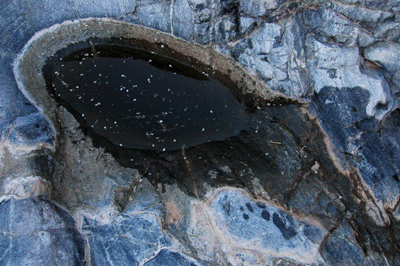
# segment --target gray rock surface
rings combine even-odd
[[[12,198],[7,200],[3,200],[0,205],[0,215],[1,213],[0,228],[2,234],[0,238],[0,244],[1,254],[0,261],[1,265],[82,265],[84,260],[84,240],[82,236],[78,231],[74,220],[67,211],[50,201],[42,199],[34,198],[19,200]]]
[[[136,0],[73,1],[29,0],[3,0],[0,4],[0,227],[0,265],[13,265],[204,265],[399,265],[400,244],[400,143],[398,98],[400,89],[400,2],[396,0],[380,1],[349,0],[319,1],[254,0],[250,1],[222,0]],[[174,153],[154,154],[139,152],[121,156],[96,145],[85,133],[71,114],[51,103],[42,104],[31,97],[24,88],[23,72],[18,72],[19,54],[36,33],[68,20],[75,20],[84,28],[102,27],[105,19],[142,25],[208,47],[203,50],[178,41],[172,42],[196,50],[199,61],[218,63],[208,50],[216,50],[225,55],[225,64],[245,71],[257,82],[253,89],[238,96],[253,112],[249,115],[248,128],[232,139]],[[94,33],[129,33],[129,27],[119,26],[118,30],[104,28]],[[41,92],[39,69],[28,80]],[[84,19],[93,17],[103,20],[89,23]],[[38,61],[47,57],[46,50],[37,56]],[[73,38],[77,30],[66,33]]]
[[[159,265],[172,266],[193,266],[200,265],[195,262],[187,259],[180,254],[175,252],[172,252],[166,249],[162,249],[157,255],[155,258],[149,261],[144,264],[146,266],[155,266]]]

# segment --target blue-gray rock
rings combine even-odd
[[[334,45],[322,42],[310,35],[306,41],[308,64],[311,74],[311,83],[313,83],[314,90],[317,94],[325,87],[352,88],[358,87],[369,92],[368,100],[365,105],[366,114],[370,117],[374,117],[380,120],[384,118],[386,114],[393,110],[397,105],[391,92],[390,87],[382,72],[377,69],[365,67],[362,70],[361,59],[359,53],[359,49],[355,47],[348,47],[341,45]],[[325,104],[329,104],[334,99],[327,99]]]
[[[373,8],[365,7],[361,5],[347,4],[340,3],[335,1],[336,2],[332,2],[331,8],[338,13],[343,15],[351,21],[357,23],[361,24],[366,31],[370,31],[374,29],[378,23],[383,23],[387,20],[390,20],[395,15],[392,12],[377,8],[376,4]]]
[[[136,6],[132,15],[132,19],[127,20],[136,24],[142,25],[156,29],[165,32],[171,32],[171,3],[168,1],[161,1],[163,0],[157,1],[148,0],[144,1],[136,2]]]
[[[189,238],[192,242],[192,246],[196,248],[198,257],[210,263],[217,261],[220,265],[229,262],[235,265],[255,265],[272,263],[276,256],[290,258],[299,263],[318,263],[320,259],[318,249],[327,233],[325,229],[310,222],[299,220],[292,215],[266,203],[256,201],[240,190],[226,188],[215,191],[213,197],[206,200],[210,203],[206,205],[197,203],[191,216],[194,220],[188,230]],[[277,252],[275,257],[274,252]]]
[[[384,123],[384,125],[379,134],[375,133],[363,134],[360,141],[364,144],[360,152],[354,156],[354,164],[358,166],[361,174],[364,181],[372,192],[382,210],[389,211],[395,209],[398,202],[398,196],[400,193],[400,183],[399,179],[400,173],[400,156],[399,152],[400,142],[400,122],[400,114],[398,109],[390,115]],[[384,211],[382,211],[382,219],[388,221]]]
[[[12,130],[9,135],[9,139],[12,143],[29,146],[36,144],[43,143],[53,144],[55,134],[49,122],[42,114],[38,113],[34,113],[29,115],[21,117],[16,118],[15,122],[15,126]]]
[[[0,101],[0,138],[7,137],[13,143],[19,145],[34,146],[43,143],[52,144],[55,133],[47,120],[43,115],[39,113],[36,107],[26,99],[18,89],[17,85],[14,81],[10,63],[7,65],[0,66],[0,75],[1,79],[0,84],[1,88]]]
[[[358,46],[365,47],[372,44],[375,40],[373,35],[350,20],[340,15],[331,9],[319,8],[317,10],[307,9],[304,10],[303,19],[304,17],[304,23],[310,30],[316,34],[326,42],[330,38],[334,39],[336,43],[340,43],[350,47]]]
[[[400,61],[400,44],[396,43],[380,43],[367,48],[364,51],[364,55],[365,59],[371,60],[381,66],[385,70],[387,78],[391,83],[394,93],[398,93],[400,90],[400,67],[398,62]]]
[[[174,1],[173,12],[173,21],[172,19],[173,34],[176,36],[189,41],[195,36],[195,31],[193,21],[193,15],[194,17],[193,11],[190,6],[188,0],[178,0]]]
[[[352,230],[349,224],[344,220],[333,232],[325,244],[322,250],[322,255],[327,263],[330,265],[364,265],[365,258],[363,252],[363,251],[357,243]]]
[[[160,0],[100,0],[94,5],[89,1],[78,0],[54,2],[50,0],[5,0],[0,3],[0,166],[2,195],[15,193],[11,186],[22,180],[38,180],[46,184],[52,182],[53,200],[64,203],[72,212],[86,208],[94,213],[110,208],[115,212],[108,223],[94,215],[84,221],[84,229],[92,264],[119,263],[161,265],[167,260],[175,265],[190,265],[195,261],[181,254],[188,254],[203,262],[241,265],[245,262],[252,264],[259,262],[256,253],[239,248],[219,257],[213,248],[222,229],[227,229],[221,243],[227,244],[228,240],[259,241],[262,254],[288,254],[290,258],[268,257],[271,263],[298,264],[298,256],[311,253],[313,260],[321,254],[327,265],[356,264],[385,265],[379,258],[384,253],[390,264],[396,265],[400,228],[398,196],[400,192],[399,179],[399,114],[396,99],[400,90],[399,83],[400,2],[396,0],[380,1],[351,0],[294,2],[281,0],[227,1],[187,0],[166,1]],[[192,201],[207,209],[195,220],[182,210],[183,220],[191,223],[184,239],[191,243],[192,253],[175,251],[161,229],[163,206],[155,192],[134,194],[137,177],[116,167],[109,173],[109,160],[103,160],[103,152],[95,153],[81,142],[85,137],[74,128],[68,131],[77,145],[65,148],[71,155],[66,162],[56,156],[54,162],[63,166],[64,174],[54,173],[55,179],[47,180],[52,168],[51,154],[44,153],[46,169],[41,171],[40,157],[32,149],[62,145],[54,141],[57,134],[38,108],[20,92],[12,67],[18,54],[35,33],[63,21],[82,19],[90,17],[107,18],[139,24],[173,34],[183,39],[216,47],[242,64],[249,72],[274,90],[294,99],[311,101],[310,110],[321,127],[340,170],[351,177],[354,195],[344,195],[346,200],[333,198],[323,186],[330,173],[323,177],[311,175],[299,177],[285,206],[314,215],[323,226],[311,225],[288,212],[241,195],[235,190],[212,202]],[[85,246],[72,218],[67,212],[50,201],[41,199],[7,200],[0,201],[1,250],[0,265],[83,265]],[[297,144],[290,142],[281,147],[279,170],[296,172],[299,154],[294,148]],[[23,158],[9,155],[16,146],[31,152]],[[83,159],[79,167],[68,170],[68,164]],[[22,190],[20,196],[39,195],[32,191]],[[304,136],[295,131],[296,142],[302,143]],[[212,228],[206,217],[216,220],[218,226]],[[328,158],[319,158],[321,162],[314,164],[326,166]],[[270,188],[275,196],[284,188]],[[355,218],[348,211],[362,209]],[[364,234],[365,238],[354,237],[354,232]],[[203,242],[199,242],[192,232],[197,232]],[[367,226],[371,238],[362,231]],[[345,216],[349,221],[338,222]],[[188,248],[189,243],[179,243]]]
[[[251,1],[241,0],[240,3],[240,12],[241,12],[246,15],[253,17],[257,17],[266,16],[272,11],[278,8],[280,4],[281,4],[288,1],[282,0],[257,0]]]
[[[157,255],[155,258],[145,263],[144,266],[196,266],[201,265],[193,261],[191,261],[187,259],[180,254],[176,252],[172,252],[166,249],[162,249]]]
[[[301,250],[302,255],[313,252],[313,242],[305,235],[310,235],[314,234],[312,237],[317,243],[322,241],[324,234],[323,229],[320,229],[313,225],[300,222],[288,214],[275,207],[248,199],[244,194],[239,191],[221,191],[216,196],[211,205],[216,213],[217,223],[222,227],[226,226],[229,232],[234,235],[245,241],[253,241],[258,238],[261,242],[261,246],[269,250],[272,246],[279,245],[281,250],[296,253]]]
[[[22,200],[11,199],[0,202],[0,230],[2,234],[0,238],[0,265],[83,265],[84,261],[84,240],[76,228],[74,219],[70,216],[68,212],[48,200],[33,198]]]
[[[255,18],[242,16],[240,17],[239,26],[239,31],[240,35],[244,35],[249,33],[253,31],[255,27],[257,22]]]
[[[235,16],[227,16],[229,17],[224,17],[222,18],[215,24],[214,29],[215,33],[214,42],[217,44],[224,44],[228,43],[234,39],[237,35],[237,29],[238,27]]]
[[[292,98],[302,98],[308,96],[310,91],[310,87],[309,80],[306,73],[306,57],[304,48],[305,32],[301,22],[300,16],[296,15],[286,20],[283,27],[276,23],[265,23],[242,41],[238,42],[232,50],[232,56],[246,68],[249,72],[265,82],[272,89]],[[250,20],[249,23],[256,23]]]
[[[88,218],[84,218],[82,229],[89,242],[90,250],[91,265],[107,265],[111,264],[126,265],[138,265],[150,259],[159,249],[170,245],[169,239],[165,237],[162,231],[157,217],[149,213],[144,212],[138,214],[129,216],[125,215],[121,215],[110,217],[110,223],[104,223]]]

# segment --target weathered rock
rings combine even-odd
[[[88,218],[84,218],[82,229],[89,242],[90,248],[90,260],[92,265],[105,265],[109,264],[130,265],[139,265],[154,256],[159,249],[170,245],[168,239],[165,238],[161,230],[158,219],[154,215],[144,212],[131,216],[122,215],[114,217],[110,217],[110,224],[105,224]]]
[[[277,0],[259,0],[245,1],[241,0],[240,3],[240,12],[241,12],[246,15],[253,17],[261,17],[266,16],[272,11],[278,8],[278,7],[282,2],[286,2],[287,1]]]
[[[399,194],[400,155],[398,93],[399,81],[400,2],[396,0],[382,1],[347,0],[329,1],[301,1],[267,0],[237,1],[179,0],[99,1],[95,4],[83,0],[63,1],[54,5],[53,1],[5,0],[0,3],[0,190],[0,225],[3,232],[1,265],[82,265],[86,257],[89,264],[200,265],[265,265],[342,264],[367,265],[398,265],[400,235]],[[123,159],[94,146],[91,140],[69,114],[45,101],[40,104],[23,90],[27,82],[40,92],[40,69],[22,82],[22,74],[12,71],[21,50],[36,32],[68,20],[77,20],[84,28],[89,17],[111,19],[143,25],[209,47],[195,50],[198,56],[211,67],[217,55],[211,52],[213,47],[240,62],[229,70],[235,71],[243,67],[253,75],[256,88],[238,96],[252,109],[258,110],[250,115],[247,128],[238,136],[226,141],[212,143],[173,154],[130,153]],[[268,102],[268,88],[260,102],[260,84],[267,84],[270,88],[291,98],[296,104],[276,101]],[[124,36],[123,25],[116,31],[98,20],[89,22],[103,28],[95,33],[87,31],[85,37],[112,34]],[[26,61],[33,63],[46,58],[54,51],[45,50]],[[82,31],[71,30],[55,43],[67,42]],[[78,222],[79,234],[73,218],[53,201],[62,204]],[[232,73],[237,88],[243,77]],[[193,46],[181,42],[173,42],[188,50]],[[224,57],[225,64],[235,64],[229,57]],[[50,197],[52,201],[31,197]],[[10,194],[27,199],[10,198]],[[308,101],[311,105],[295,106]]]
[[[145,263],[144,266],[157,266],[161,265],[170,266],[195,266],[200,264],[187,259],[180,254],[175,252],[172,252],[166,249],[162,249],[157,255],[155,258]]]
[[[309,29],[320,37],[325,41],[328,41],[331,37],[336,43],[345,44],[346,46],[353,47],[359,45],[362,47],[370,46],[376,40],[369,32],[364,29],[360,27],[352,21],[342,16],[341,16],[331,9],[319,8],[317,10],[305,9],[303,16],[305,26],[311,28]]]
[[[48,200],[33,198],[22,200],[11,198],[0,203],[0,228],[2,235],[0,238],[0,251],[2,255],[0,258],[1,265],[82,265],[84,262],[84,241],[81,235],[76,228],[74,219],[70,216],[68,212]]]
[[[6,195],[14,195],[23,198],[37,197],[41,196],[49,199],[51,192],[51,184],[47,181],[38,176],[28,176],[26,177],[22,177],[9,180],[7,178],[4,180],[4,184],[3,193]]]
[[[311,73],[311,77],[313,84],[314,90],[318,95],[322,89],[337,88],[359,88],[364,90],[370,95],[365,95],[367,102],[365,109],[366,115],[371,118],[374,117],[380,120],[384,118],[385,115],[396,107],[393,96],[391,94],[389,85],[380,71],[375,69],[370,69],[367,67],[361,68],[361,58],[359,54],[358,48],[350,48],[338,45],[332,45],[320,42],[314,37],[307,37],[307,49],[308,65]],[[340,104],[332,99],[326,98],[325,105],[334,104]],[[344,119],[352,117],[348,115],[338,115]],[[350,121],[345,127],[353,123]]]
[[[299,15],[286,20],[284,30],[278,23],[266,23],[259,29],[254,32],[247,38],[238,43],[233,49],[232,53],[233,57],[245,67],[252,74],[258,77],[266,83],[271,88],[293,98],[301,98],[309,95],[309,85],[305,67],[306,68],[304,47],[305,33],[300,21]]]
[[[325,244],[323,248],[322,255],[325,259],[328,264],[333,265],[339,265],[344,263],[351,265],[358,265],[363,263],[364,259],[363,251],[357,243],[349,224],[344,220],[335,230]]]
[[[210,262],[217,261],[221,264],[230,263],[234,265],[263,265],[272,263],[273,259],[281,257],[290,258],[299,263],[317,263],[321,261],[318,254],[319,247],[326,233],[325,229],[310,222],[298,220],[291,215],[266,203],[255,201],[239,190],[227,189],[222,189],[215,192],[206,204],[199,202],[194,202],[191,217],[191,224],[188,230],[189,239],[198,252],[199,257]]]
[[[400,90],[400,67],[398,63],[400,59],[400,44],[396,43],[380,43],[373,46],[369,47],[364,50],[364,58],[374,62],[381,66],[385,71],[386,76],[390,83],[394,93],[398,94]]]
[[[156,1],[151,0],[147,1],[142,1],[137,4],[131,17],[128,21],[156,29],[166,32],[171,32],[171,22],[170,17],[171,11],[171,5],[169,1]],[[130,12],[127,13],[129,16]]]
[[[367,188],[371,190],[379,207],[380,207],[382,214],[374,214],[377,215],[382,215],[382,219],[385,223],[389,223],[388,213],[395,209],[400,200],[400,183],[399,179],[400,167],[400,157],[397,151],[400,146],[400,141],[398,137],[400,133],[399,126],[399,110],[395,110],[385,122],[380,134],[369,133],[363,133],[359,141],[364,144],[360,148],[360,152],[356,153],[353,160],[355,165],[358,167]],[[375,219],[378,221],[381,219]]]
[[[172,19],[173,34],[176,36],[186,40],[192,40],[195,34],[194,30],[195,32],[193,21],[193,12],[189,4],[189,0],[178,0],[174,1],[173,12],[173,21]]]

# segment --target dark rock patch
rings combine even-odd
[[[246,205],[247,209],[251,212],[253,212],[253,207],[252,209],[251,203],[246,203]]]
[[[270,219],[270,214],[267,210],[263,210],[261,213],[261,217],[267,221],[271,220]]]
[[[290,239],[295,236],[297,235],[297,233],[291,223],[291,217],[286,215],[279,214],[275,212],[273,215],[273,223],[278,227],[285,239]]]

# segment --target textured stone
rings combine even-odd
[[[187,259],[180,254],[176,252],[172,252],[166,249],[162,249],[157,255],[155,258],[145,263],[144,266],[157,266],[161,265],[168,266],[194,266],[201,265],[193,261]]]
[[[234,265],[242,264],[247,265],[261,265],[268,262],[272,262],[274,257],[282,257],[291,258],[299,263],[315,263],[319,261],[318,249],[326,233],[324,229],[306,221],[301,221],[281,210],[266,203],[255,201],[239,190],[222,189],[215,192],[210,201],[209,206],[197,202],[192,217],[192,223],[188,233],[193,244],[199,252],[199,257],[205,260],[220,258],[223,254],[227,261],[218,261],[223,264],[228,262]]]
[[[124,14],[130,14],[134,13],[138,5],[143,3],[135,1],[124,0],[118,1],[110,1],[104,0],[96,1],[95,6],[93,3],[86,1],[72,0],[73,6],[78,14],[80,18],[95,17],[116,17],[120,16]],[[148,1],[148,3],[154,2],[156,1]]]
[[[82,228],[89,242],[90,248],[90,257],[92,265],[105,265],[109,264],[128,265],[139,265],[150,258],[154,256],[158,249],[169,245],[169,241],[164,236],[161,230],[158,219],[154,215],[144,212],[130,216],[122,215],[110,217],[110,224],[105,224],[85,217]]]
[[[30,176],[26,177],[22,177],[10,180],[5,179],[4,184],[3,193],[6,195],[14,195],[22,198],[37,197],[41,196],[44,197],[49,198],[51,193],[50,183],[38,176]]]
[[[171,32],[171,23],[170,19],[171,9],[171,5],[169,1],[154,1],[150,0],[141,2],[137,6],[134,11],[135,11],[132,16],[131,22],[153,28],[165,32]]]
[[[268,15],[269,12],[278,8],[279,4],[281,4],[281,2],[285,2],[286,1],[278,0],[250,0],[252,1],[241,0],[240,3],[240,12],[242,12],[246,15],[248,15],[252,17],[264,16]]]
[[[333,45],[320,42],[314,37],[307,37],[307,56],[309,59],[308,63],[311,73],[311,78],[314,85],[315,92],[318,93],[325,87],[352,88],[358,87],[369,92],[369,98],[365,108],[366,114],[370,117],[375,117],[380,120],[395,107],[394,99],[390,92],[390,88],[382,73],[377,70],[365,68],[362,72],[358,48],[350,48],[338,45]],[[334,99],[328,99],[325,104],[329,104]]]
[[[364,255],[362,249],[358,245],[355,238],[349,225],[345,220],[335,230],[325,244],[322,251],[322,255],[325,259],[326,262],[330,265],[338,265],[342,264],[355,265],[359,265],[363,263],[364,259]]]
[[[400,61],[400,44],[396,43],[380,43],[367,48],[364,51],[364,55],[365,59],[371,60],[379,65],[384,69],[389,80],[395,93],[398,93],[400,90],[400,67],[398,62]]]
[[[265,23],[262,27],[251,34],[247,41],[243,41],[237,44],[232,53],[233,57],[245,67],[251,73],[257,76],[262,80],[264,80],[269,87],[286,95],[295,98],[300,98],[308,95],[310,89],[308,79],[305,74],[305,68],[306,68],[304,47],[305,33],[302,25],[299,16],[295,16],[285,21],[285,30],[279,25],[275,23]]]
[[[33,144],[47,144],[45,143],[52,144],[54,139],[54,132],[49,122],[42,114],[38,113],[34,113],[29,115],[21,117],[16,118],[15,122],[15,126],[9,135],[8,139],[12,142],[16,144],[30,146]]]
[[[78,231],[75,226],[75,222],[68,212],[51,202],[46,200],[31,198],[32,199],[18,200],[13,198],[0,203],[0,228],[2,235],[0,238],[0,251],[2,255],[0,258],[0,265],[82,265],[84,261],[84,240]]]
[[[173,21],[172,19],[173,34],[176,36],[186,40],[191,40],[194,36],[195,35],[193,22],[193,12],[191,8],[190,7],[188,0],[176,0],[178,1],[174,1],[173,12]]]
[[[0,224],[3,233],[0,244],[2,265],[83,265],[85,256],[91,264],[124,264],[165,265],[166,261],[172,265],[295,265],[310,264],[397,265],[400,229],[399,200],[400,153],[398,96],[400,79],[399,75],[400,2],[396,0],[380,1],[349,0],[325,1],[302,1],[264,0],[238,1],[178,0],[174,1],[152,0],[129,1],[113,0],[95,2],[78,0],[54,2],[50,0],[5,0],[0,3],[0,174],[1,181]],[[87,17],[109,18],[141,25],[167,32],[186,40],[209,45],[206,54],[213,48],[233,57],[256,78],[274,90],[303,103],[309,101],[310,105],[299,108],[280,102],[258,102],[252,91],[246,96],[249,109],[259,110],[250,118],[249,127],[228,146],[224,143],[215,143],[188,151],[184,155],[188,160],[174,160],[181,157],[164,154],[153,157],[132,155],[131,160],[149,160],[136,170],[120,167],[110,154],[94,146],[90,139],[59,109],[60,127],[54,127],[43,114],[44,110],[20,91],[22,84],[11,68],[21,50],[36,32],[67,20],[80,20],[83,26]],[[73,214],[89,245],[85,246],[72,217],[52,201],[63,204]],[[51,201],[42,199],[10,199],[9,195],[51,197]],[[168,183],[162,176],[175,174]],[[37,53],[37,58],[48,56]]]
[[[312,30],[316,34],[322,38],[327,41],[330,38],[334,39],[336,43],[345,44],[346,46],[353,47],[359,45],[363,47],[370,45],[375,41],[375,38],[367,31],[361,28],[350,20],[342,16],[341,16],[331,9],[319,8],[317,10],[305,9],[303,16],[304,20],[304,24]]]
[[[393,17],[394,14],[388,11],[376,9],[376,6],[374,9],[365,7],[358,5],[345,4],[338,2],[332,2],[331,8],[337,12],[343,15],[347,18],[353,22],[357,22],[360,23],[369,30],[372,30],[379,22],[383,22],[388,19]]]
[[[249,33],[253,31],[256,25],[256,21],[254,18],[241,16],[240,19],[239,27],[239,31],[240,35],[244,35]]]
[[[399,151],[400,145],[400,141],[398,137],[400,133],[399,126],[399,119],[400,117],[399,110],[395,110],[384,123],[384,126],[379,135],[371,133],[362,135],[361,140],[364,144],[361,151],[356,155],[354,160],[356,165],[359,167],[361,174],[366,185],[372,192],[382,211],[383,219],[387,221],[388,219],[385,214],[387,210],[394,209],[400,200],[400,184],[399,180],[400,166],[400,156]]]

